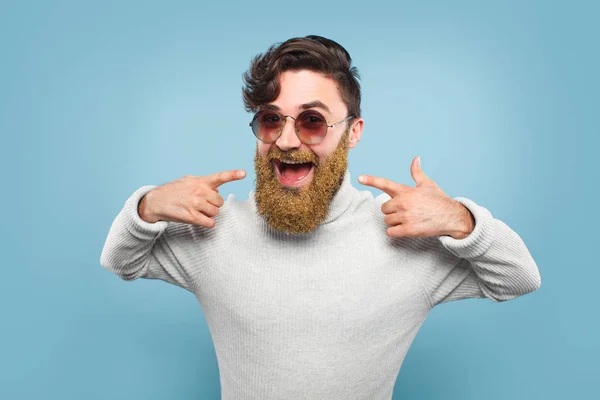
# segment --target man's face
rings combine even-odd
[[[312,231],[326,218],[331,200],[339,188],[346,170],[348,150],[356,145],[362,132],[363,121],[359,117],[327,129],[326,137],[318,144],[308,145],[300,141],[294,130],[294,119],[287,118],[281,135],[276,142],[267,144],[258,140],[255,158],[256,183],[255,198],[258,211],[274,229],[290,233],[307,233]],[[319,73],[307,70],[283,72],[280,76],[280,94],[269,106],[282,116],[296,117],[308,107],[318,111],[326,118],[328,126],[349,116],[348,111],[339,94],[335,81]],[[285,163],[291,161],[297,164]]]

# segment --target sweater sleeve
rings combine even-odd
[[[537,266],[520,236],[502,221],[493,217],[489,210],[464,197],[454,198],[470,210],[475,220],[474,230],[464,239],[455,239],[450,236],[439,236],[435,238],[441,246],[439,256],[435,258],[436,262],[430,266],[431,270],[421,274],[433,306],[445,302],[468,298],[487,298],[496,302],[506,301],[536,290],[541,286],[541,277]]]
[[[181,287],[193,292],[192,280],[173,250],[173,241],[169,234],[169,228],[172,222],[160,221],[149,223],[141,219],[138,213],[138,204],[142,197],[156,186],[148,185],[138,188],[126,201],[123,208],[112,223],[101,254],[100,261],[101,266],[125,280],[134,280],[138,278],[160,279]]]

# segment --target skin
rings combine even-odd
[[[275,143],[268,144],[257,140],[255,167],[257,174],[256,200],[258,209],[272,227],[290,233],[305,233],[313,231],[325,217],[331,200],[337,191],[346,168],[348,151],[356,146],[362,134],[364,123],[363,118],[355,118],[329,129],[322,143],[311,145],[303,144],[295,134],[293,122],[289,117],[282,134]],[[446,194],[437,184],[422,171],[418,157],[414,157],[409,169],[417,187],[400,184],[382,177],[361,175],[358,180],[362,184],[380,189],[390,195],[391,199],[381,206],[384,220],[390,227],[386,231],[389,237],[415,237],[450,236],[456,239],[463,239],[471,233],[475,226],[475,219],[466,207]],[[225,201],[218,193],[218,187],[225,183],[245,178],[245,170],[232,170],[204,176],[188,175],[175,181],[156,187],[143,197],[138,206],[139,216],[147,222],[172,221],[201,225],[211,229],[215,224],[214,218]],[[301,105],[319,101],[327,108],[315,106],[326,118],[330,125],[348,116],[348,111],[339,94],[335,81],[317,72],[302,70],[285,72],[280,75],[281,90],[279,96],[269,105],[277,108],[281,115],[296,116],[305,109]],[[296,187],[287,187],[277,179],[272,166],[272,158],[315,162],[316,166],[313,173]]]
[[[204,176],[187,175],[171,182],[155,187],[144,195],[138,204],[138,213],[141,219],[149,223],[154,223],[160,221],[172,221],[203,226],[211,229],[215,224],[213,217],[219,213],[219,209],[224,203],[224,199],[218,194],[218,188],[225,183],[245,178],[246,174],[244,170],[230,170]]]
[[[334,80],[319,73],[307,70],[299,71],[286,71],[281,74],[280,79],[281,90],[279,96],[270,104],[278,107],[280,115],[290,115],[295,117],[304,110],[300,105],[310,103],[316,100],[320,101],[329,108],[329,112],[321,107],[313,107],[325,116],[329,124],[343,119],[348,116],[348,110],[341,98]],[[272,146],[278,147],[282,152],[301,151],[312,152],[319,159],[326,159],[336,148],[344,132],[345,123],[329,129],[324,139],[320,144],[310,145],[302,143],[295,133],[293,122],[289,117],[281,135],[275,143],[269,144],[257,141],[257,151],[260,156],[265,157]],[[364,122],[362,118],[351,119],[352,125],[348,148],[354,148],[362,135]],[[303,186],[307,186],[311,180],[304,182]]]
[[[391,237],[419,237],[450,236],[456,239],[464,239],[472,232],[475,226],[475,218],[466,207],[446,194],[436,183],[423,172],[420,165],[420,157],[415,157],[411,164],[410,173],[416,184],[415,188],[403,184],[397,183],[381,177],[375,177],[367,175],[361,175],[358,179],[360,183],[380,189],[390,195],[391,199],[382,205],[381,209],[384,215],[384,222],[391,226],[387,230],[387,235]]]
[[[362,134],[363,124],[362,118],[355,118],[328,129],[325,138],[318,144],[308,145],[302,142],[296,134],[293,120],[287,118],[281,136],[273,143],[267,143],[257,140],[255,159],[256,183],[255,200],[258,211],[272,228],[291,234],[309,233],[315,230],[327,217],[331,201],[341,185],[347,166],[347,158],[349,149],[355,146]],[[322,113],[329,125],[348,117],[348,111],[339,94],[335,81],[317,72],[304,70],[300,71],[286,71],[280,75],[281,92],[273,102],[261,107],[274,109],[282,116],[296,116],[306,109],[314,109]],[[274,160],[284,161],[289,160],[315,163],[312,171],[301,181],[293,184],[280,180],[274,165]]]
[[[347,151],[356,146],[362,134],[364,123],[362,118],[353,119],[348,132],[343,130],[343,124],[330,128],[324,140],[317,145],[308,145],[301,142],[295,133],[292,119],[287,120],[281,135],[276,142],[270,144],[257,141],[255,164],[257,175],[257,207],[274,228],[292,233],[310,232],[316,228],[326,215],[328,205],[338,188],[343,172],[340,167],[333,176],[321,178],[316,174],[305,179],[299,187],[310,193],[317,191],[312,184],[315,178],[333,190],[324,190],[314,195],[322,202],[299,199],[300,194],[285,190],[285,185],[276,180],[275,172],[269,166],[269,154],[274,158],[284,157],[286,152],[296,155],[292,160],[325,162],[332,159],[346,163]],[[422,171],[418,162],[419,158],[415,157],[411,165],[411,174],[417,185],[415,189],[383,178],[364,175],[358,178],[360,183],[380,189],[389,194],[391,199],[382,206],[385,223],[391,226],[386,230],[389,237],[426,237],[446,235],[458,239],[463,239],[471,233],[475,225],[474,217],[466,207],[443,192],[441,188]],[[329,124],[344,119],[349,113],[339,94],[335,81],[317,72],[302,70],[283,72],[280,77],[281,91],[276,100],[269,104],[282,115],[296,116],[305,109],[300,106],[318,100],[327,106],[328,110],[318,107],[314,107],[323,113]],[[348,136],[347,150],[338,150]]]

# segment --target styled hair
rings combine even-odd
[[[290,70],[309,70],[322,73],[336,81],[340,96],[347,108],[349,114],[360,118],[361,112],[360,107],[361,93],[359,80],[360,76],[356,67],[352,66],[352,61],[350,55],[341,45],[334,41],[320,36],[311,35],[304,37],[293,38],[281,43],[273,44],[264,54],[259,54],[252,59],[250,67],[243,75],[244,85],[242,91],[245,109],[249,112],[256,112],[260,106],[275,100],[280,93],[279,77],[282,72]]]

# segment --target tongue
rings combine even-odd
[[[305,177],[310,171],[312,163],[290,164],[282,163],[281,170],[282,176],[286,179],[292,181],[297,181]]]

